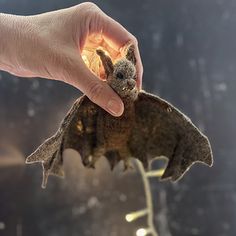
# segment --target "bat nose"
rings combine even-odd
[[[131,79],[127,81],[127,85],[129,89],[133,89],[134,88],[136,84],[135,80],[132,79],[131,81]]]

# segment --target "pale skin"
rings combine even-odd
[[[92,3],[86,2],[73,7],[31,16],[20,16],[5,14],[0,14],[0,70],[6,71],[17,76],[24,77],[37,77],[63,81],[77,88],[89,97],[88,98],[114,116],[118,116],[122,115],[124,108],[123,102],[117,94],[103,81],[88,69],[83,60],[81,54],[85,46],[90,49],[95,49],[101,46],[106,49],[114,60],[122,56],[126,45],[132,43],[135,47],[135,55],[137,59],[136,69],[137,71],[137,88],[141,89],[143,69],[138,47],[137,39],[122,26],[103,12],[99,7]],[[97,34],[101,36],[102,40],[94,40]]]

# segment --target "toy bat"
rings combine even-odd
[[[97,50],[104,68],[107,82],[116,93],[122,98],[125,108],[123,115],[119,117],[114,117],[88,99],[85,95],[79,98],[74,104],[62,122],[58,130],[52,137],[48,139],[33,153],[25,159],[27,163],[41,162],[43,167],[43,180],[42,187],[46,188],[47,180],[49,175],[64,176],[63,167],[63,151],[70,148],[78,151],[85,167],[94,168],[97,160],[102,156],[106,157],[112,170],[119,161],[123,161],[125,169],[129,168],[129,161],[131,157],[135,158],[141,161],[145,169],[148,169],[150,161],[159,156],[164,156],[168,158],[168,163],[164,173],[161,178],[175,181],[181,178],[183,175],[194,163],[200,162],[212,167],[213,159],[210,144],[207,138],[192,123],[190,119],[169,103],[157,96],[138,90],[136,86],[136,62],[133,45],[130,45],[127,50],[126,57],[113,64],[112,59],[101,50]]]

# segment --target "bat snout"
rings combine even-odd
[[[136,84],[135,80],[131,79],[129,80],[127,80],[127,86],[131,91],[134,87],[135,89]]]

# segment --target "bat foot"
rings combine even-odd
[[[83,165],[88,168],[95,169],[95,166],[96,162],[99,158],[96,156],[89,155],[89,156],[83,159]]]
[[[124,172],[128,170],[134,170],[134,168],[129,159],[125,159],[127,160],[124,160],[124,169],[123,170]]]

